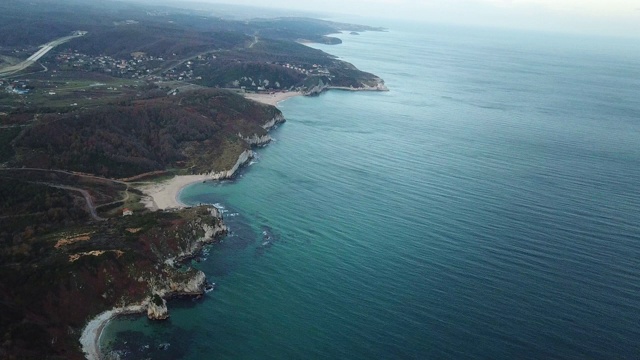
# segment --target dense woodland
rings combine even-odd
[[[42,251],[41,244],[37,241],[38,237],[44,234],[86,221],[89,213],[84,209],[84,199],[68,191],[41,184],[37,184],[0,177],[0,228],[0,260],[5,264],[27,261]]]
[[[2,338],[0,345],[0,359],[84,359],[77,343],[81,330],[88,319],[122,301],[140,301],[150,294],[147,283],[137,281],[142,276],[155,276],[159,278],[171,276],[171,269],[162,268],[162,262],[168,257],[176,255],[178,250],[192,234],[194,221],[211,221],[207,209],[194,208],[179,212],[149,213],[137,216],[114,218],[107,222],[81,223],[67,226],[64,231],[54,232],[44,236],[33,236],[20,262],[12,261],[15,257],[5,251],[0,253],[0,331]],[[71,256],[99,250],[99,255]]]
[[[73,44],[73,48],[82,53],[90,55],[110,55],[118,58],[129,57],[132,52],[143,52],[152,56],[174,59],[198,53],[219,49],[231,49],[243,46],[250,38],[242,33],[226,31],[217,31],[197,32],[187,28],[171,24],[164,24],[160,25],[151,23],[150,25],[121,25],[90,33],[86,36],[76,40]]]
[[[113,178],[129,177],[143,173],[171,168],[183,168],[199,173],[230,168],[240,153],[248,147],[236,134],[250,136],[254,134],[262,135],[266,132],[261,126],[281,113],[277,109],[250,101],[239,95],[220,90],[203,90],[177,96],[125,101],[115,104],[63,114],[48,114],[38,124],[26,129],[12,141],[12,151],[16,154],[9,163],[13,166],[64,169],[90,173]],[[223,154],[227,146],[236,149],[230,158],[219,158],[216,162],[202,163],[207,154]]]

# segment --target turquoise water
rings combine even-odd
[[[186,359],[545,359],[633,359],[640,355],[640,97],[640,48],[621,40],[589,39],[524,33],[510,34],[487,30],[432,28],[420,32],[400,31],[343,36],[342,46],[317,46],[385,79],[390,93],[356,93],[332,91],[315,98],[293,98],[279,105],[288,121],[272,134],[277,141],[258,151],[259,157],[236,181],[192,186],[183,191],[182,200],[188,203],[215,203],[223,207],[233,234],[210,248],[199,266],[219,287],[200,301],[183,300],[170,303],[171,319],[161,324],[138,317],[118,319],[108,326],[101,342],[119,351],[123,358]]]

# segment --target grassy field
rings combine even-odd
[[[81,72],[48,72],[44,73],[16,77],[10,82],[16,82],[19,89],[23,84],[30,91],[26,94],[14,94],[4,88],[0,89],[0,109],[14,109],[18,108],[29,109],[48,109],[65,111],[78,107],[90,107],[103,105],[128,96],[135,96],[142,90],[149,87],[147,83],[141,80],[121,79]]]

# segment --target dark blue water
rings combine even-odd
[[[183,194],[183,201],[217,203],[224,206],[233,234],[212,249],[199,267],[220,286],[202,301],[170,303],[172,317],[168,324],[151,323],[142,318],[121,319],[111,324],[101,341],[131,358],[238,359],[634,359],[640,357],[640,61],[640,47],[623,41],[528,34],[509,34],[486,30],[430,28],[417,32],[395,31],[342,36],[345,44],[320,48],[386,79],[390,93],[354,93],[333,91],[316,98],[293,98],[280,106],[288,122],[272,134],[278,140],[259,152],[259,159],[234,183],[192,185]]]

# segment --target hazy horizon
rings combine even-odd
[[[566,0],[451,0],[446,3],[428,0],[413,1],[405,0],[331,0],[300,2],[292,2],[284,0],[274,0],[268,3],[252,0],[237,0],[232,3],[228,0],[199,0],[196,2],[215,3],[225,3],[231,5],[242,5],[294,11],[305,11],[336,16],[350,16],[358,18],[372,18],[394,20],[403,19],[415,21],[461,25],[474,25],[587,34],[594,35],[611,35],[633,37],[640,37],[640,2],[627,0],[588,0],[584,1]]]

